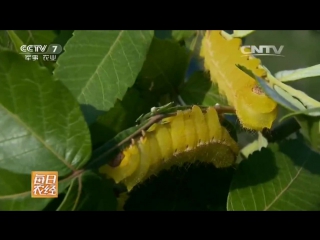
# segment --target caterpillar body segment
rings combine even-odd
[[[192,109],[193,116],[193,120],[195,125],[195,129],[198,137],[198,145],[204,144],[204,143],[209,141],[210,140],[209,136],[209,132],[206,130],[208,129],[205,116],[202,112],[200,108],[194,106]]]
[[[207,31],[202,41],[201,55],[204,59],[204,68],[210,72],[211,81],[217,84],[220,93],[226,96],[229,104],[235,107],[237,115],[243,127],[254,130],[260,131],[264,128],[271,128],[272,124],[277,116],[277,103],[267,96],[264,92],[259,89],[255,80],[244,72],[239,69],[236,65],[241,65],[252,71],[256,75],[268,81],[266,69],[262,68],[260,60],[250,55],[245,55],[240,51],[241,43],[241,39],[232,37],[230,36],[226,37],[224,32],[219,30],[214,30],[210,31]]]
[[[179,110],[178,109],[176,116],[172,120],[170,123],[171,131],[172,146],[174,150],[174,153],[177,154],[184,151],[185,149],[184,143],[186,142],[186,137],[184,133],[185,128],[184,115],[183,111]]]
[[[215,136],[215,138],[220,140],[222,136],[222,128],[217,128],[220,124],[219,118],[217,114],[215,109],[213,107],[209,107],[205,115],[206,123],[208,128],[209,138],[210,139],[213,137],[211,136]]]
[[[194,149],[197,145],[197,136],[195,124],[193,119],[194,115],[194,112],[191,110],[188,110],[184,111],[184,119],[185,127],[184,132],[186,141],[185,142],[185,148],[187,151],[190,150]],[[181,134],[183,134],[182,132]]]
[[[199,161],[213,164],[217,167],[228,167],[234,164],[239,151],[238,145],[231,137],[226,129],[220,124],[218,115],[214,107],[210,107],[204,112],[197,106],[193,106],[191,110],[178,110],[175,116],[173,116],[154,124],[122,151],[123,159],[119,166],[114,167],[107,165],[100,168],[99,171],[108,177],[114,179],[116,183],[122,183],[126,186],[128,191],[131,191],[135,186],[148,178],[152,175],[157,175],[162,169],[169,169],[175,165],[180,166],[187,162],[190,163],[200,160]]]
[[[172,147],[172,141],[171,137],[170,128],[169,124],[161,124],[160,126],[158,125],[155,131],[156,138],[158,142],[160,149],[161,155],[163,159],[164,162],[168,161],[171,157],[173,152]]]

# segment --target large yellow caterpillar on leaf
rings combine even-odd
[[[226,96],[229,104],[235,108],[238,117],[243,127],[248,129],[260,131],[265,128],[271,128],[272,124],[277,116],[277,103],[266,95],[259,87],[255,79],[248,75],[237,67],[236,65],[241,65],[252,71],[256,75],[268,81],[266,70],[260,65],[262,61],[250,55],[244,55],[240,50],[242,42],[240,38],[234,38],[223,31],[219,30],[208,30],[202,40],[201,51],[200,55],[204,58],[204,68],[209,71],[211,80],[218,85],[219,90],[221,94]]]
[[[218,113],[214,107],[209,107],[203,112],[199,106],[193,106],[192,109],[182,110],[178,110],[175,115],[167,117],[152,125],[144,131],[142,131],[140,136],[132,140],[130,145],[125,147],[115,158],[115,160],[122,160],[118,166],[112,166],[108,164],[100,167],[99,171],[111,178],[117,183],[122,183],[126,186],[128,191],[151,176],[155,175],[164,169],[169,169],[175,165],[181,166],[187,162],[191,163],[197,160],[202,162],[214,164],[217,168],[228,167],[233,165],[239,152],[239,148],[237,144],[226,129],[220,123]]]

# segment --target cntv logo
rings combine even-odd
[[[282,44],[277,50],[277,47],[273,45],[261,45],[257,46],[253,45],[247,45],[245,46],[241,46],[240,50],[244,56],[252,55],[257,56],[277,56],[284,57],[284,55],[281,55],[284,47]]]

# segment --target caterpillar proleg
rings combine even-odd
[[[240,121],[244,128],[260,131],[264,128],[270,128],[277,115],[277,103],[267,96],[258,86],[254,79],[239,69],[236,64],[241,65],[252,71],[256,75],[268,81],[266,70],[260,65],[261,61],[258,59],[251,56],[244,55],[240,50],[241,42],[241,38],[234,38],[219,30],[214,30],[210,31],[207,31],[203,39],[200,54],[204,59],[204,68],[209,71],[211,80],[218,85],[220,93],[226,96],[228,103],[236,108],[236,113]]]
[[[203,112],[199,106],[193,106],[192,109],[182,110],[178,110],[175,115],[163,119],[159,122],[155,123],[147,129],[119,154],[116,158],[122,157],[120,165],[113,167],[109,165],[102,166],[99,170],[117,183],[122,183],[126,186],[128,191],[151,176],[155,175],[164,169],[169,169],[175,165],[180,166],[187,162],[191,163],[197,160],[204,162],[213,164],[218,168],[228,167],[233,165],[239,152],[239,147],[225,128],[221,126],[217,112],[214,107],[209,107]]]

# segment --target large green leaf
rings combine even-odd
[[[279,144],[269,144],[268,148],[264,148],[258,152],[254,152],[248,159],[241,162],[232,182],[228,199],[228,210],[320,210],[320,190],[319,186],[320,182],[320,155],[310,150],[300,138],[293,140],[287,140]]]
[[[107,180],[102,178],[98,175],[90,171],[87,171],[75,178],[73,180],[64,199],[60,205],[57,210],[60,211],[105,211],[116,210],[117,205],[117,201],[112,189],[112,184]]]
[[[0,211],[27,211],[42,210],[54,199],[50,198],[31,198],[31,174],[19,174],[8,171],[0,168]],[[60,181],[58,185],[59,193],[60,195],[70,183],[70,179],[66,179]]]
[[[180,46],[178,43],[172,40],[165,40],[154,38],[151,45],[148,53],[147,58],[139,75],[136,84],[141,90],[148,91],[152,92],[156,94],[169,94],[172,96],[176,96],[178,87],[184,80],[185,74],[188,67],[189,61],[189,54],[185,48]]]
[[[114,106],[116,99],[122,99],[128,88],[132,86],[145,60],[153,35],[153,31],[101,30],[103,31],[89,31],[74,31],[73,36],[65,46],[65,51],[59,58],[57,62],[57,67],[54,73],[70,90],[77,99],[79,103],[90,105],[99,110],[108,110]]]
[[[70,174],[84,165],[89,158],[91,153],[91,145],[89,131],[79,107],[78,103],[60,81],[54,81],[46,68],[39,67],[38,63],[25,61],[20,55],[9,51],[0,52],[0,169],[4,169],[21,174],[29,174],[33,171],[58,171],[60,178]]]
[[[182,85],[181,89],[179,91],[181,96],[183,100],[186,104],[195,104],[202,105],[213,106],[217,103],[222,104],[227,104],[226,98],[219,94],[219,91],[216,85],[212,83],[209,77],[205,72],[201,71],[196,71],[198,72],[193,73],[186,83]]]

